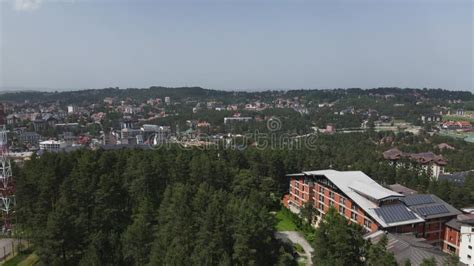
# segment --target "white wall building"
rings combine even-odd
[[[68,114],[72,114],[77,112],[77,107],[73,105],[69,105],[67,108],[68,110]]]
[[[474,219],[470,220],[464,221],[462,223],[460,233],[461,231],[461,238],[459,250],[459,256],[460,262],[466,264],[470,266],[474,266]]]
[[[54,151],[58,151],[61,149],[67,147],[66,142],[62,141],[51,140],[47,140],[39,143],[40,149],[41,150]]]

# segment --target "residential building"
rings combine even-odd
[[[57,123],[58,125],[58,120],[55,115],[54,115],[50,113],[42,113],[38,115],[37,115],[35,119],[32,121],[34,126],[35,131],[38,131],[46,129],[48,127],[52,127],[56,126]]]
[[[397,148],[393,148],[384,152],[383,155],[384,159],[391,161],[394,165],[403,164],[403,162],[399,161],[403,158],[406,158],[416,165],[419,165],[424,171],[435,179],[438,179],[439,176],[444,173],[447,160],[441,155],[437,155],[431,152],[417,153],[406,153],[401,151]]]
[[[17,124],[21,119],[20,119],[19,115],[15,114],[11,114],[6,117],[6,121],[7,125],[11,125],[13,126]]]
[[[323,129],[323,133],[332,134],[336,132],[336,126],[333,124],[327,124],[326,127],[326,129]]]
[[[113,105],[115,100],[116,99],[109,97],[107,97],[103,99],[103,102],[106,104]]]
[[[438,144],[437,146],[439,150],[455,150],[455,147],[452,146],[446,143],[440,143],[442,144]]]
[[[460,185],[463,185],[465,181],[468,176],[474,176],[474,170],[469,170],[471,171],[465,171],[449,173],[445,173],[441,174],[438,178],[438,180],[446,180],[453,183]]]
[[[161,126],[148,124],[144,124],[141,129],[143,137],[143,142],[147,144],[153,145],[157,145],[162,144],[168,142],[169,139],[171,135],[171,128],[168,126]]]
[[[444,129],[451,130],[470,130],[473,128],[470,122],[468,121],[447,121],[442,124],[442,128]]]
[[[68,112],[68,114],[73,114],[77,112],[78,110],[77,106],[73,105],[69,105],[67,108]]]
[[[319,170],[287,175],[290,179],[290,189],[289,194],[284,204],[293,212],[298,213],[305,203],[309,203],[321,213],[316,218],[317,222],[332,205],[342,215],[352,222],[359,224],[368,232],[383,230],[393,233],[413,233],[418,237],[425,237],[428,243],[441,246],[443,239],[443,224],[460,214],[459,211],[436,196],[423,194],[404,195],[383,187],[362,172],[358,171]]]
[[[134,138],[142,133],[141,129],[126,128],[122,128],[121,131],[121,138],[122,140],[130,138]]]
[[[443,251],[448,253],[457,255],[462,263],[469,265],[474,265],[474,214],[461,214],[447,222],[445,226],[443,247]]]
[[[238,122],[248,122],[252,120],[252,117],[243,117],[237,116],[239,117],[225,117],[224,119],[224,123],[225,125],[229,125]]]
[[[18,140],[22,143],[28,145],[28,144],[31,145],[36,146],[38,145],[41,138],[41,137],[42,136],[35,132],[23,132],[18,136]]]
[[[53,152],[59,151],[64,148],[66,147],[66,142],[62,141],[50,140],[39,142],[40,150],[51,151],[55,151]]]
[[[438,248],[434,247],[423,238],[418,238],[412,234],[405,234],[389,233],[382,231],[378,231],[364,237],[369,240],[374,244],[378,243],[382,239],[383,235],[387,237],[387,251],[393,254],[395,259],[399,265],[404,265],[408,259],[412,265],[420,265],[426,259],[434,259],[437,265],[445,265],[449,259],[448,255],[444,253]]]
[[[422,123],[428,123],[437,122],[441,122],[442,120],[442,115],[436,114],[431,114],[427,115],[422,115],[421,117]]]
[[[472,220],[468,220],[461,222],[461,229],[460,227],[461,238],[460,249],[459,254],[460,262],[472,266],[474,265],[474,219],[470,219]]]

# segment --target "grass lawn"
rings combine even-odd
[[[465,121],[474,122],[474,118],[465,117],[452,115],[444,115],[443,117],[443,121]]]
[[[296,244],[293,245],[294,249],[296,252],[304,254],[305,252],[302,246],[301,245],[296,243]]]
[[[277,231],[297,231],[297,229],[296,225],[292,222],[290,218],[288,217],[287,217],[281,210],[276,213],[276,217],[278,222],[276,226]]]

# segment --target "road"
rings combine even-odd
[[[0,260],[3,261],[12,251],[13,243],[15,244],[15,248],[17,246],[18,242],[17,240],[9,238],[4,238],[0,239]]]
[[[311,266],[312,264],[312,253],[314,250],[312,247],[300,233],[296,231],[281,231],[275,233],[275,237],[280,240],[292,242],[294,244],[299,244],[304,249],[307,260],[307,261],[306,265]]]

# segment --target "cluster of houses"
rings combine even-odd
[[[445,167],[448,162],[442,155],[437,155],[432,152],[415,153],[411,153],[403,152],[397,148],[393,148],[383,152],[383,158],[389,161],[396,166],[404,165],[410,163],[413,165],[420,166],[426,173],[432,177],[437,180],[441,174],[445,174]]]
[[[181,103],[177,101],[173,102],[170,97],[158,98],[151,98],[142,103],[137,103],[131,99],[120,100],[115,97],[107,97],[100,101],[82,106],[74,105],[63,105],[58,102],[52,103],[7,103],[2,110],[6,112],[5,122],[14,141],[12,147],[17,152],[24,152],[61,151],[75,149],[79,147],[96,147],[102,145],[153,145],[171,140],[178,135],[183,136],[187,139],[194,139],[198,135],[204,133],[211,133],[212,126],[207,120],[190,120],[185,124],[188,128],[181,131],[178,126],[173,133],[170,126],[157,125],[153,119],[176,115],[176,108],[167,108]],[[297,97],[292,99],[279,98],[272,103],[266,103],[256,100],[246,103],[224,105],[220,102],[211,100],[204,103],[197,103],[193,111],[196,112],[203,108],[210,110],[223,110],[232,111],[235,115],[223,118],[223,126],[232,126],[238,123],[246,123],[252,121],[267,121],[269,117],[257,114],[253,116],[241,116],[238,110],[249,111],[260,111],[270,108],[292,108],[302,113],[308,112]],[[114,117],[110,117],[110,113],[114,113]]]
[[[474,118],[474,114],[469,115],[465,114],[464,109],[460,109],[455,112],[455,114],[451,114],[451,110],[443,110],[438,113],[434,113],[426,115],[421,115],[421,120],[423,124],[432,123],[436,124],[439,130],[451,131],[468,132],[474,131],[474,128],[472,124],[469,120]],[[445,114],[449,117],[455,117],[457,120],[450,120],[446,121],[443,118],[443,114]]]
[[[446,121],[441,124],[441,128],[445,130],[453,130],[460,131],[469,132],[474,130],[474,128],[470,122],[468,121]]]
[[[282,98],[280,97],[269,103],[258,100],[252,100],[247,103],[241,103],[237,104],[235,103],[226,105],[219,101],[215,101],[213,100],[205,102],[197,102],[193,109],[193,113],[197,113],[201,110],[228,111],[236,112],[240,110],[241,111],[253,111],[257,112],[273,108],[284,108],[293,109],[298,112],[302,114],[308,114],[309,112],[303,103],[300,102],[298,97],[290,98]]]
[[[163,141],[168,138],[171,129],[167,127],[146,124],[147,119],[168,115],[158,106],[145,115],[142,105],[136,105],[123,100],[119,102],[114,98],[108,97],[103,100],[103,104],[92,104],[85,106],[68,105],[64,106],[57,102],[53,103],[5,103],[1,104],[2,118],[9,131],[12,140],[11,151],[19,154],[30,155],[35,152],[40,154],[45,151],[66,151],[82,147],[95,147],[111,143],[120,144],[140,144],[148,141],[154,143]],[[136,121],[141,121],[143,127],[136,129],[124,122],[120,128],[104,128],[104,121],[108,118],[104,109],[121,114],[116,120],[126,121],[132,118]],[[161,99],[149,99],[148,103],[154,106],[161,103]],[[171,97],[165,97],[164,102],[165,106],[171,104]],[[95,132],[90,130],[95,127]]]

